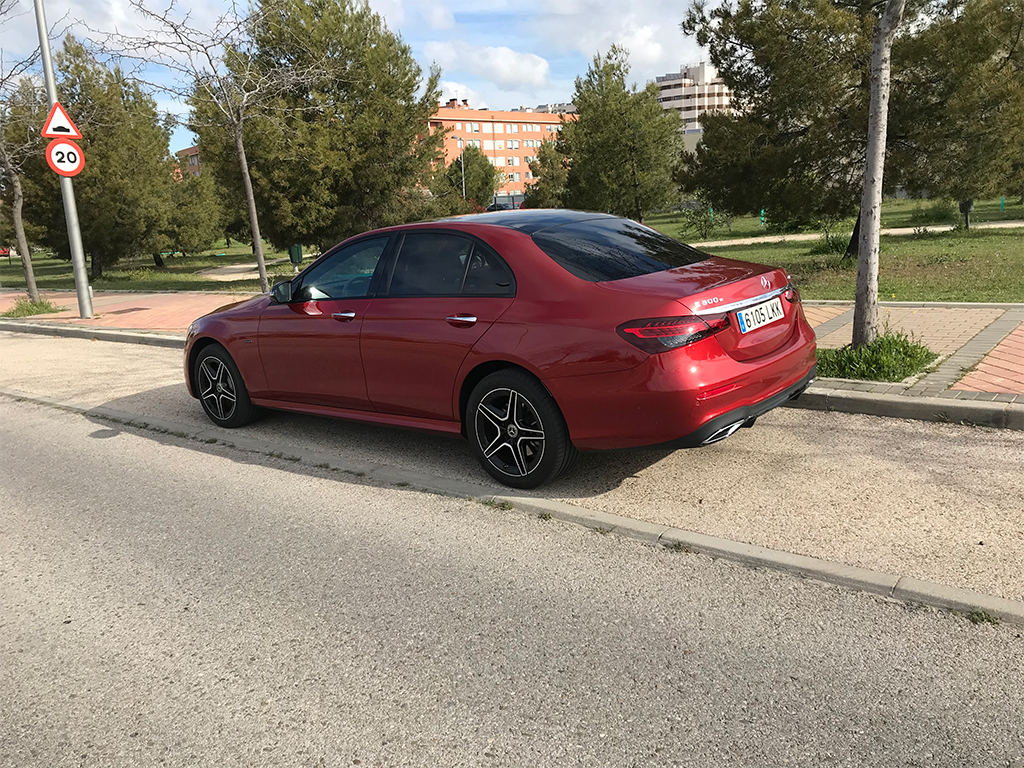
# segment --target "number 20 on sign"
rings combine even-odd
[[[53,139],[46,148],[46,159],[51,169],[61,176],[70,177],[76,176],[84,168],[84,156],[80,148],[73,142],[67,139]]]

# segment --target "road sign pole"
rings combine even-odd
[[[73,187],[71,178],[60,176],[60,185],[63,201],[80,315],[84,319],[93,318],[92,299],[85,264],[85,260]],[[52,65],[43,0],[34,0],[34,4],[46,92],[51,109],[57,101],[57,95]]]

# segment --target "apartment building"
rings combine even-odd
[[[201,168],[198,146],[194,146],[177,152],[176,153],[181,171],[190,173],[194,176],[199,176]]]
[[[465,146],[475,146],[505,175],[506,181],[497,192],[498,202],[518,202],[522,200],[527,186],[533,181],[529,165],[537,156],[541,143],[546,140],[553,140],[561,126],[561,114],[533,111],[528,108],[507,111],[472,109],[466,100],[452,99],[439,107],[429,123],[430,134],[443,128],[448,130],[444,145],[444,161],[446,165],[456,162]]]
[[[697,64],[684,66],[678,72],[656,77],[656,82],[659,88],[659,100],[664,110],[675,109],[680,115],[686,149],[692,151],[700,139],[701,134],[700,117],[707,112],[731,109],[732,94],[713,66],[705,61]]]

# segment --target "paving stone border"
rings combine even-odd
[[[928,374],[907,390],[906,396],[925,396],[958,399],[966,399],[962,390],[948,390],[957,381],[965,375],[966,370],[977,364],[1017,327],[1024,321],[1024,309],[1009,309],[1000,317],[981,331],[947,358],[936,370]],[[1024,402],[1024,395],[1018,395],[983,393],[968,393],[974,395],[973,400],[977,401],[990,399],[996,402]]]
[[[509,494],[494,494],[494,488],[369,462],[362,462],[253,439],[215,427],[204,428],[152,418],[99,406],[91,408],[77,403],[38,396],[0,387],[0,396],[64,410],[92,418],[208,444],[218,444],[248,452],[283,458],[310,466],[343,472],[364,481],[506,506],[523,513],[585,526],[604,534],[616,534],[645,543],[690,553],[725,559],[752,568],[764,568],[855,589],[914,604],[921,604],[987,619],[992,618],[1024,626],[1024,602],[1017,601],[919,579],[908,575],[897,575],[740,542],[724,538],[623,517],[554,500]]]

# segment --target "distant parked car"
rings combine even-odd
[[[215,425],[241,427],[265,407],[464,435],[484,469],[499,482],[529,489],[553,479],[573,464],[578,451],[664,445],[695,448],[723,440],[764,413],[803,392],[815,377],[815,342],[796,290],[783,270],[711,256],[632,221],[607,215],[558,210],[525,210],[496,212],[377,230],[352,238],[328,251],[293,280],[276,284],[270,293],[220,309],[193,322],[184,350],[187,385]]]
[[[487,213],[488,212],[511,210],[513,205],[506,203],[499,203],[495,202],[486,208]]]

